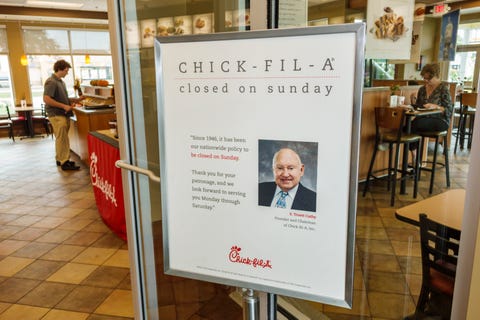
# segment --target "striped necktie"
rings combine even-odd
[[[280,194],[280,196],[275,205],[275,207],[280,208],[286,208],[286,199],[285,199],[288,194],[288,192],[281,191]]]

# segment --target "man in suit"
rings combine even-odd
[[[301,178],[304,174],[304,165],[296,152],[288,148],[283,148],[276,152],[273,158],[273,174],[276,181],[259,183],[259,205],[264,206],[316,212],[316,192],[304,187],[300,182]]]

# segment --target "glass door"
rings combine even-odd
[[[200,0],[157,1],[153,0],[119,1],[108,0],[109,10],[115,19],[110,22],[114,63],[115,73],[115,87],[121,156],[123,161],[151,174],[152,178],[131,171],[123,170],[123,178],[127,219],[128,239],[136,319],[242,319],[242,308],[238,290],[228,286],[165,275],[163,271],[164,260],[162,226],[161,194],[158,180],[159,172],[159,147],[156,97],[156,73],[154,55],[154,37],[159,36],[168,36],[249,30],[250,26],[249,13],[250,2],[244,0],[226,1]]]

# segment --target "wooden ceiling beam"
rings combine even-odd
[[[29,7],[7,6],[0,6],[0,15],[32,16],[52,17],[69,18],[94,19],[101,19],[108,20],[108,16],[107,12],[93,11],[71,10],[60,9],[40,8]]]

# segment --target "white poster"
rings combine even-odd
[[[415,21],[413,24],[412,36],[412,40],[410,60],[412,62],[417,63],[420,61],[421,47],[421,34],[423,25],[423,21]]]
[[[306,26],[308,18],[308,0],[280,0],[278,3],[278,28],[299,27]]]
[[[157,39],[156,46],[163,221],[165,240],[165,273],[239,286],[345,306],[351,305],[353,265],[353,249],[357,178],[358,138],[363,73],[364,25],[353,24],[349,26],[335,26],[255,32],[231,34],[192,36],[174,40]]]
[[[366,50],[366,58],[371,59],[410,59],[410,55],[412,36],[414,5],[414,0],[369,0],[367,6],[367,27]]]

